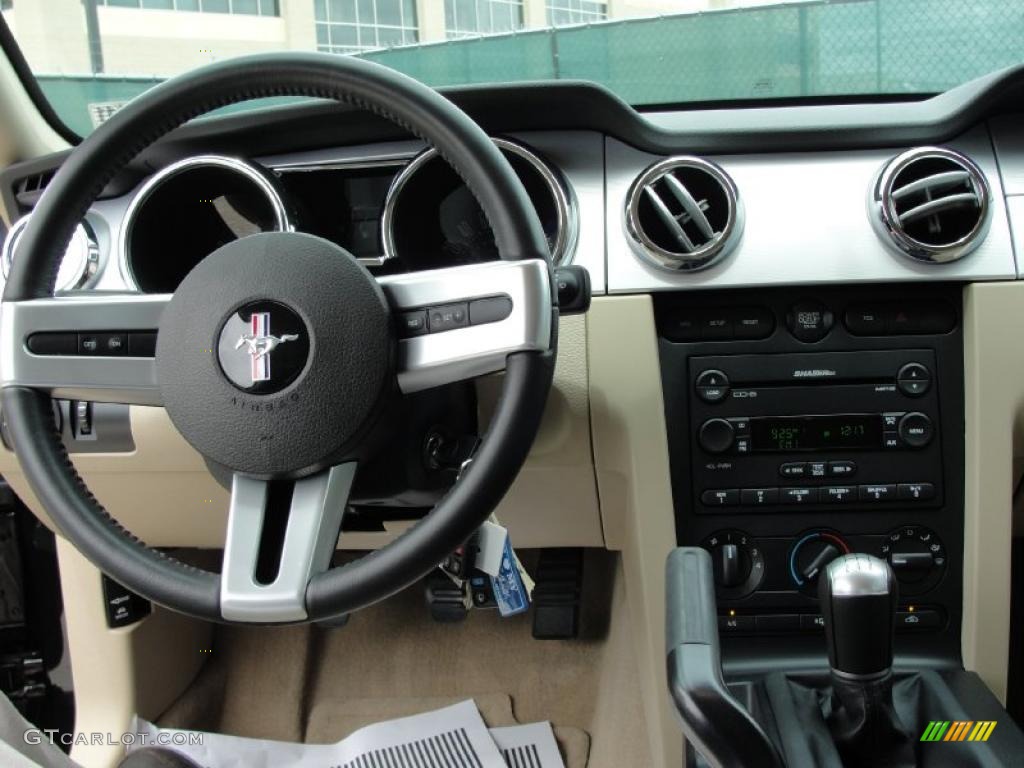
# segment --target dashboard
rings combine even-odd
[[[669,485],[674,543],[703,545],[715,556],[723,636],[734,658],[742,658],[756,635],[759,653],[821,643],[813,582],[826,561],[851,547],[884,555],[897,567],[907,600],[901,605],[904,651],[955,659],[960,651],[966,547],[965,361],[971,355],[965,285],[1020,280],[1024,253],[1024,69],[996,73],[931,99],[887,103],[779,105],[637,112],[596,86],[574,83],[453,89],[447,94],[486,129],[520,176],[543,226],[554,262],[587,268],[595,297],[594,320],[567,327],[545,428],[508,504],[523,527],[514,535],[531,546],[623,546],[622,522],[610,510],[623,474],[645,471],[633,463],[607,471],[607,436],[631,429],[621,420],[600,429],[599,409],[619,408],[625,420],[652,406],[665,430],[637,443],[638,450],[666,453],[665,475],[654,480]],[[378,118],[336,105],[306,104],[195,121],[155,145],[111,183],[86,215],[66,254],[57,287],[63,291],[170,292],[205,255],[232,239],[260,231],[303,230],[339,244],[379,276],[495,259],[491,230],[468,190],[435,152]],[[72,453],[128,454],[137,448],[127,409],[114,405],[59,403],[64,437]],[[0,176],[6,210],[24,218],[64,158],[57,155],[9,167]],[[637,367],[615,372],[635,385],[612,407],[600,393],[600,356],[649,344],[656,350],[654,372]],[[614,344],[601,336],[601,314],[629,306],[651,313],[652,325],[633,337],[624,323]],[[3,250],[4,275],[17,255],[17,222]],[[146,539],[184,543],[164,527]],[[480,414],[487,414],[487,382],[478,387]],[[92,419],[88,434],[80,429],[82,412]],[[386,508],[387,491],[371,502]],[[217,544],[211,523],[205,545]]]

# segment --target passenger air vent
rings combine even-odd
[[[947,148],[922,147],[909,150],[893,158],[881,171],[872,191],[872,221],[881,236],[903,253],[919,261],[930,263],[948,263],[964,257],[981,244],[987,232],[990,216],[990,191],[984,174],[968,157]]]
[[[47,185],[55,175],[56,170],[51,170],[24,177],[15,182],[14,188],[15,198],[23,210],[33,208]]]
[[[626,227],[638,255],[652,265],[671,270],[697,270],[710,266],[728,254],[739,239],[742,231],[742,209],[735,184],[725,171],[713,163],[696,157],[673,157],[650,166],[633,183],[626,203]]]

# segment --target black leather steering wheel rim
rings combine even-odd
[[[189,119],[227,104],[270,96],[307,96],[331,99],[374,111],[436,147],[476,196],[492,227],[502,259],[548,259],[547,246],[538,219],[520,182],[492,141],[471,119],[433,90],[404,75],[363,60],[327,54],[289,53],[251,56],[214,64],[169,80],[135,99],[82,142],[69,156],[42,196],[25,231],[3,297],[4,303],[51,296],[62,254],[75,226],[109,181],[139,152]],[[471,466],[429,515],[385,547],[345,566],[324,571],[309,582],[306,593],[306,621],[322,620],[372,604],[404,588],[429,571],[474,531],[504,496],[523,463],[539,426],[553,373],[558,322],[553,322],[550,348],[543,352],[519,352],[508,356],[502,397]],[[221,621],[219,575],[192,567],[144,544],[119,525],[94,498],[78,476],[53,426],[50,398],[44,391],[9,385],[3,390],[3,406],[16,454],[33,491],[61,533],[104,572],[131,589],[161,605],[206,620]]]

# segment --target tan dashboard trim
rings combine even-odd
[[[657,766],[676,768],[683,762],[683,740],[674,713],[670,710],[665,671],[665,561],[676,540],[657,338],[650,295],[594,298],[588,318],[588,346],[590,362],[590,393],[595,465],[606,541],[609,549],[621,549],[626,578],[625,582],[651,752]]]
[[[964,604],[962,630],[962,654],[965,667],[978,673],[999,699],[1005,703],[1009,652],[1012,514],[1012,496],[1014,484],[1014,456],[1021,455],[1024,430],[1024,356],[1018,338],[1024,327],[1024,283],[1007,282],[969,285],[964,290],[965,450]]]

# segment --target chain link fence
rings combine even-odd
[[[602,83],[632,105],[750,99],[883,94],[925,94],[943,91],[973,78],[1024,61],[1024,0],[835,0],[831,2],[792,2],[779,5],[596,23],[591,25],[527,31],[369,52],[361,55],[397,69],[434,86],[533,80],[582,79]],[[152,78],[40,76],[41,87],[74,130],[86,135],[109,111],[159,81]]]
[[[599,23],[587,26],[551,29],[367,53],[366,57],[399,69],[434,86],[539,79],[586,79],[604,84],[632,105],[740,99],[939,92],[986,73],[1024,61],[1024,3],[1019,0],[848,0],[829,2],[808,2]]]

